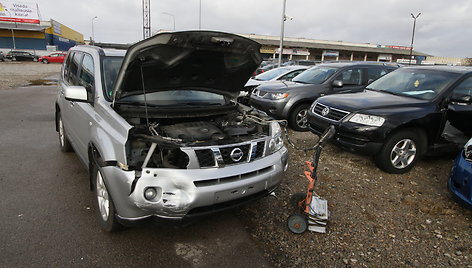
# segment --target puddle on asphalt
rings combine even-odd
[[[57,81],[53,80],[43,79],[38,79],[36,80],[31,80],[24,86],[36,86],[47,85],[45,86],[53,85],[57,85]]]

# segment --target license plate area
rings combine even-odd
[[[217,192],[215,194],[215,200],[214,198],[215,203],[218,203],[232,200],[240,198],[254,194],[264,190],[267,188],[267,181],[263,181],[261,182],[260,182],[231,189],[232,190],[228,190]]]

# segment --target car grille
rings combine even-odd
[[[201,168],[210,167],[214,167],[228,165],[238,164],[253,161],[260,158],[264,156],[265,143],[264,139],[259,141],[246,143],[242,144],[227,146],[214,147],[194,150]],[[231,153],[239,148],[242,153],[241,159],[231,157]]]
[[[339,121],[346,117],[349,113],[349,112],[344,111],[334,108],[321,104],[317,102],[314,106],[312,112],[324,118],[334,121]],[[323,111],[328,111],[325,115]]]

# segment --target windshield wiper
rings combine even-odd
[[[134,101],[116,101],[115,104],[124,105],[140,106],[144,106],[144,102]],[[150,106],[154,106],[156,105],[150,104],[149,103],[146,105]]]
[[[405,97],[407,95],[399,93],[395,92],[394,92],[383,90],[369,88],[365,88],[365,89],[378,92],[387,93],[392,95],[401,96]]]

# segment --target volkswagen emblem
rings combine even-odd
[[[329,114],[330,110],[328,107],[325,107],[321,112],[322,116],[327,116],[325,115]]]
[[[244,154],[243,153],[241,149],[240,148],[236,148],[232,150],[230,154],[230,158],[235,162],[239,162],[243,157]]]

